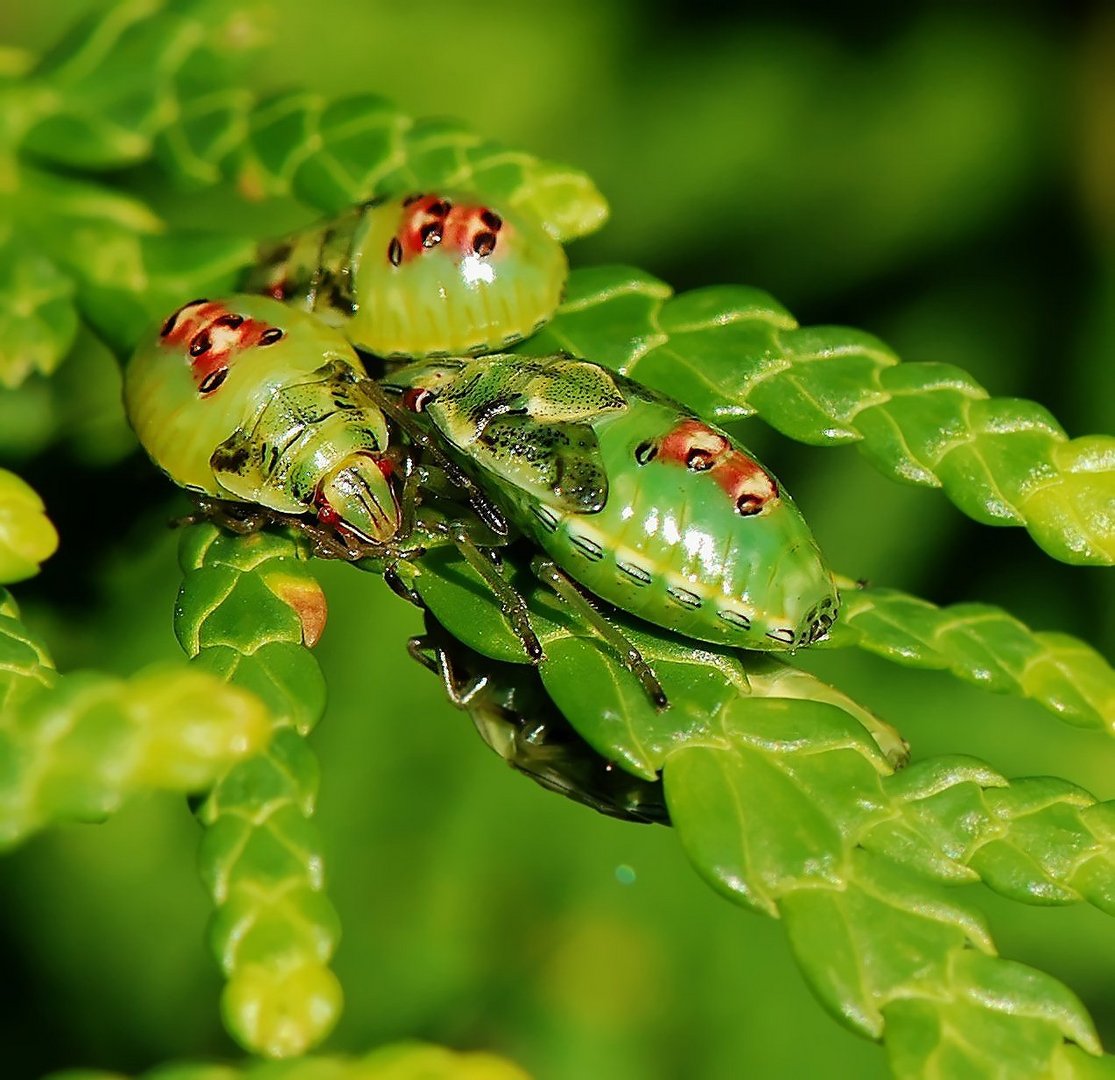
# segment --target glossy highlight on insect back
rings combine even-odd
[[[538,357],[496,355],[471,359],[418,362],[392,374],[387,382],[399,389],[404,405],[425,417],[493,499],[569,575],[594,594],[649,621],[694,638],[755,649],[788,651],[822,638],[837,617],[835,582],[800,512],[772,475],[724,432],[707,424],[668,398],[593,363],[566,356]]]
[[[530,214],[489,205],[474,194],[420,191],[371,201],[264,249],[247,287],[300,306],[338,327],[358,348],[387,358],[460,355],[496,351],[527,337],[551,318],[561,300],[568,269],[563,247]]]
[[[227,300],[195,300],[178,309],[141,343],[125,370],[124,393],[127,416],[148,454],[177,484],[206,496],[251,504],[285,514],[313,514],[327,526],[340,527],[365,541],[384,542],[398,531],[400,514],[391,482],[386,419],[372,398],[356,355],[342,336],[313,317],[264,296],[237,296]]]

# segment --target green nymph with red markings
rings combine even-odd
[[[124,391],[127,416],[148,454],[176,483],[199,494],[292,515],[312,514],[332,529],[372,543],[389,542],[399,530],[400,512],[391,481],[387,424],[352,348],[341,335],[312,317],[264,296],[237,296],[225,301],[194,300],[175,312],[141,344],[126,368]]]
[[[494,356],[413,363],[390,376],[387,384],[400,392],[403,404],[426,419],[449,453],[481,484],[487,495],[569,575],[590,592],[653,623],[697,639],[762,650],[791,650],[822,638],[836,618],[838,601],[833,579],[802,515],[772,475],[740,445],[672,400],[596,364],[568,357]]]
[[[423,357],[473,354],[506,348],[534,332],[552,317],[562,297],[568,265],[561,244],[528,214],[486,205],[475,196],[455,193],[418,193],[371,201],[261,250],[260,265],[247,287],[301,307],[342,330],[355,346],[383,357]]]

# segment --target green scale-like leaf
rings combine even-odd
[[[25,93],[41,104],[34,122],[25,123],[21,144],[40,158],[72,168],[116,168],[144,160],[152,154],[154,136],[176,117],[182,101],[230,80],[255,40],[248,5],[220,3],[213,0],[126,0],[77,25],[31,74]]]
[[[827,707],[818,714],[826,723],[832,705],[855,721],[859,739],[868,731],[891,763],[905,757],[900,736],[845,695],[778,658],[693,642],[616,613],[610,616],[653,667],[672,703],[667,711],[656,710],[633,675],[551,593],[521,571],[514,581],[528,598],[532,622],[547,653],[540,670],[549,693],[581,734],[598,752],[636,774],[653,780],[677,746],[724,744],[719,718],[739,700],[795,702]],[[881,817],[865,826],[859,841],[882,850],[946,884],[983,878],[995,890],[1028,903],[1068,903],[1084,898],[1107,911],[1115,884],[1112,808],[1070,784],[1055,779],[1017,781],[1015,788],[987,765],[961,757],[937,759],[905,769],[871,794],[859,793],[864,805],[878,806]],[[524,650],[486,586],[463,561],[444,550],[399,567],[445,627],[476,651],[504,661],[526,663]],[[883,596],[914,607],[922,618],[908,629],[896,618],[886,623],[891,638],[863,628],[876,651],[917,631],[928,640],[937,621],[952,626],[951,609],[938,609],[900,593]],[[1085,683],[1093,662],[1103,664],[1082,642],[1066,650],[1054,685]],[[1036,668],[1046,663],[1039,635],[998,611],[992,627],[1001,621],[1038,656]],[[906,664],[943,667],[940,653],[922,642],[917,649],[904,646],[893,651]],[[961,674],[987,664],[995,643],[968,656],[957,646],[953,659]],[[853,630],[843,637],[845,644],[861,631],[853,606],[876,590],[852,590]],[[992,688],[1022,694],[1029,681],[1015,679]],[[1105,667],[1097,700],[1107,702],[1112,673]],[[1032,694],[1056,712],[1058,695]],[[1079,670],[1073,666],[1078,650],[1089,660]],[[981,686],[989,682],[967,675]]]
[[[214,181],[222,172],[234,179],[242,193],[253,198],[288,194],[321,211],[332,213],[381,193],[436,187],[483,192],[485,196],[534,213],[558,239],[571,240],[598,229],[607,218],[607,203],[583,173],[480,138],[464,126],[451,121],[413,119],[376,95],[361,95],[330,102],[317,94],[291,93],[257,105],[241,95],[209,96],[187,107],[180,121],[164,132],[161,144],[163,162],[173,171],[196,180]]]
[[[620,762],[632,773],[653,780],[670,748],[681,741],[716,738],[715,719],[722,707],[742,694],[830,701],[849,711],[878,740],[884,752],[897,761],[906,751],[897,733],[835,689],[776,658],[691,641],[614,611],[609,616],[652,666],[673,706],[665,712],[656,709],[635,677],[616,662],[611,653],[560,600],[525,571],[519,570],[513,580],[528,602],[533,627],[546,651],[539,670],[548,692],[585,739],[603,756]],[[528,662],[524,649],[488,588],[467,563],[445,550],[428,553],[419,562],[399,564],[398,570],[442,624],[459,640],[483,655],[512,663]]]
[[[26,483],[13,473],[0,468],[0,584],[11,583],[37,574],[39,565],[53,554],[58,544],[57,532],[47,516],[41,499]]]
[[[946,671],[986,689],[1033,699],[1062,719],[1083,726],[1115,731],[1115,672],[1103,657],[1081,640],[1061,633],[1035,632],[1003,610],[987,605],[955,605],[944,609],[898,591],[863,587],[842,578],[841,616],[824,648],[855,646],[910,667]],[[807,677],[779,660],[679,638],[613,612],[612,617],[649,660],[672,698],[691,704],[695,717],[708,717],[720,706],[728,689],[743,686],[761,672],[784,689],[794,680]],[[492,600],[488,589],[464,562],[440,551],[425,557],[415,586],[442,623],[469,646],[498,660],[524,662],[522,645]],[[525,573],[520,571],[519,583],[531,595],[533,619],[548,653],[541,670],[550,692],[563,709],[591,713],[598,694],[608,692],[616,668],[600,659],[606,654],[584,637],[586,631]],[[652,745],[660,718],[633,679],[621,684],[624,704],[616,713],[635,736],[623,749],[609,742],[593,743],[602,754],[624,757],[639,775],[652,776],[658,767]],[[816,683],[812,690],[794,691],[794,696],[812,696],[822,684]]]
[[[896,590],[859,586],[844,578],[841,583],[841,614],[824,647],[856,646],[906,666],[947,670],[959,677],[987,689],[1033,699],[1071,724],[1115,732],[1115,671],[1101,655],[1083,641],[1063,633],[1033,631],[1004,610],[985,604],[958,604],[943,608]]]
[[[0,847],[9,847],[45,825],[60,821],[99,822],[115,811],[129,795],[145,790],[201,791],[208,788],[235,763],[260,750],[271,735],[265,710],[257,698],[200,671],[161,668],[124,680],[89,672],[58,677],[43,644],[25,629],[10,594],[0,588]]]
[[[1035,402],[993,397],[961,369],[937,363],[902,363],[881,341],[859,331],[829,327],[799,328],[791,315],[764,292],[736,286],[706,288],[674,297],[667,285],[635,269],[597,268],[572,273],[565,302],[554,321],[520,349],[536,355],[562,349],[614,368],[674,396],[704,416],[728,419],[757,414],[785,435],[816,446],[855,442],[875,467],[895,480],[941,488],[960,509],[982,523],[1025,526],[1044,550],[1065,562],[1104,565],[1115,564],[1115,438],[1099,435],[1069,440],[1052,416]]]
[[[1110,914],[1115,914],[1115,802],[1100,803],[1080,787],[1053,777],[1023,778],[1010,782],[978,760],[958,756],[927,759],[881,781],[890,802],[891,816],[873,823],[858,837],[859,843],[947,884],[980,880],[1009,898],[1032,904],[1066,904],[1084,899]]]
[[[358,1058],[334,1056],[310,1056],[286,1062],[254,1062],[243,1067],[203,1063],[183,1063],[160,1067],[139,1076],[135,1080],[528,1080],[527,1074],[509,1061],[484,1052],[457,1052],[426,1044],[408,1042],[385,1046]],[[75,1069],[51,1074],[45,1080],[127,1080],[122,1074],[83,1069]]]
[[[991,1060],[996,1075],[1013,1076],[1088,1075],[1087,1058],[1068,1055],[1066,1039],[1093,1055],[1101,1052],[1092,1022],[1076,997],[1056,980],[1023,965],[998,959],[981,915],[914,870],[859,846],[858,839],[904,808],[886,799],[885,763],[871,744],[857,737],[849,718],[829,705],[741,699],[724,709],[721,744],[682,746],[666,757],[663,778],[672,819],[690,858],[711,884],[737,902],[782,916],[796,956],[814,990],[834,1015],[864,1035],[884,1038],[898,1076],[923,1076],[923,1061],[937,1055],[951,1063],[943,1075],[986,1075]],[[1016,843],[1031,840],[1020,827]]]
[[[228,980],[222,1005],[229,1030],[249,1049],[272,1057],[299,1054],[323,1039],[335,1023],[341,1007],[341,989],[328,964],[339,938],[338,916],[324,893],[320,839],[311,823],[318,783],[317,764],[303,737],[319,719],[325,703],[321,672],[309,651],[325,623],[325,598],[306,567],[304,549],[289,539],[260,533],[230,538],[209,525],[191,527],[183,536],[179,556],[185,576],[176,608],[175,630],[182,647],[198,666],[258,695],[268,706],[276,725],[268,749],[227,772],[197,812],[206,830],[199,857],[203,876],[217,909],[210,928],[210,944]]]
[[[33,251],[18,251],[13,247],[4,248],[5,257],[0,263],[0,389],[18,386],[33,372],[51,373],[70,349],[77,330],[78,318],[73,302],[74,284],[49,258]]]
[[[607,216],[607,205],[585,174],[485,140],[452,121],[416,121],[379,97],[363,95],[331,102],[317,95],[296,92],[262,103],[235,83],[238,68],[261,40],[250,5],[222,4],[212,0],[130,0],[82,24],[21,82],[0,85],[0,323],[0,386],[19,386],[31,372],[53,372],[72,344],[79,314],[120,353],[131,351],[143,329],[192,296],[228,293],[255,258],[256,238],[238,235],[227,219],[198,222],[201,231],[170,230],[143,204],[79,174],[134,165],[156,157],[179,180],[207,184],[230,179],[244,197],[293,196],[318,211],[332,212],[385,191],[431,186],[469,189],[536,213],[555,236],[568,240],[599,228]]]
[[[0,307],[4,344],[0,348],[0,383],[14,387],[32,370],[50,373],[66,353],[77,327],[75,306],[119,348],[130,349],[143,326],[201,288],[229,287],[253,250],[242,238],[218,236],[198,242],[179,235],[165,248],[162,222],[141,203],[79,176],[77,170],[113,169],[143,161],[154,153],[154,136],[178,115],[181,101],[231,77],[252,36],[242,8],[204,0],[174,4],[148,0],[131,0],[111,7],[74,28],[70,35],[21,81],[0,88],[0,260],[4,302]]]
[[[1042,778],[1009,782],[974,759],[933,759],[892,774],[901,749],[896,735],[845,696],[777,659],[696,644],[616,614],[613,619],[650,662],[672,703],[667,711],[656,710],[635,678],[559,602],[520,571],[516,578],[547,656],[539,667],[547,689],[569,720],[596,750],[638,776],[663,778],[672,819],[691,860],[712,885],[738,904],[785,919],[798,959],[820,997],[836,1015],[863,1034],[885,1038],[900,1075],[917,1075],[906,1062],[934,1053],[964,1069],[980,1069],[980,1038],[1006,1041],[1005,1074],[1038,1075],[1056,1065],[1067,1075],[1089,1075],[1098,1045],[1091,1022],[1074,996],[1056,981],[1022,966],[998,960],[980,914],[943,891],[944,886],[981,879],[1004,895],[1026,903],[1063,904],[1085,899],[1110,912],[1115,879],[1114,809],[1068,783]],[[466,565],[443,550],[399,569],[447,628],[481,653],[525,663],[524,651],[484,586]],[[987,954],[986,963],[972,964],[973,947]],[[937,1033],[931,1047],[921,1045],[929,1029]],[[1066,1039],[1089,1052],[1075,1056]]]
[[[21,702],[39,690],[55,685],[57,673],[44,643],[27,628],[20,619],[18,607],[10,592],[0,587],[0,717],[14,715]]]

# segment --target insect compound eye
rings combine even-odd
[[[190,343],[188,351],[191,357],[198,357],[210,349],[211,345],[211,341],[208,330],[200,330],[193,338]]]
[[[262,334],[259,340],[259,346],[268,346],[273,344],[280,340],[284,335],[283,330],[277,327],[271,327]]]
[[[442,242],[442,232],[441,225],[437,223],[431,223],[423,227],[420,232],[421,239],[423,247],[427,248],[431,248]]]
[[[410,388],[404,391],[401,398],[404,408],[415,413],[422,413],[434,397],[432,392],[425,388]]]
[[[686,466],[689,470],[697,472],[707,471],[712,468],[715,462],[715,456],[707,450],[700,448],[693,448],[686,454]]]
[[[644,465],[650,462],[657,456],[659,448],[656,442],[649,440],[641,442],[635,449],[634,457],[637,464]]]
[[[209,373],[201,382],[198,387],[199,394],[207,395],[212,393],[218,389],[225,381],[229,373],[229,367],[220,367]]]
[[[758,495],[745,493],[738,498],[736,502],[736,510],[740,515],[745,517],[754,515],[760,512],[764,505],[764,500]]]

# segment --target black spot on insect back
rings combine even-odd
[[[209,302],[204,298],[196,298],[181,306],[177,309],[167,318],[160,331],[160,336],[164,337],[170,334],[174,328],[178,318],[181,313],[188,308]]]
[[[229,371],[228,367],[222,367],[216,369],[208,374],[199,385],[199,393],[204,395],[212,393],[220,387],[227,378]]]
[[[452,208],[452,204],[447,200],[441,200],[434,203],[427,209],[427,213],[435,217],[442,218],[446,217]]]
[[[215,320],[214,325],[235,329],[242,325],[244,321],[244,316],[237,314],[231,313],[222,316]]]
[[[498,232],[501,228],[503,223],[501,217],[493,211],[489,209],[485,209],[480,216],[482,222],[487,228],[493,232]]]
[[[686,457],[686,465],[689,470],[694,471],[706,471],[713,467],[714,462],[714,458],[712,454],[705,450],[697,448],[689,451]]]
[[[490,255],[496,246],[496,237],[494,233],[485,231],[477,234],[473,241],[473,250],[477,255],[482,257]]]

